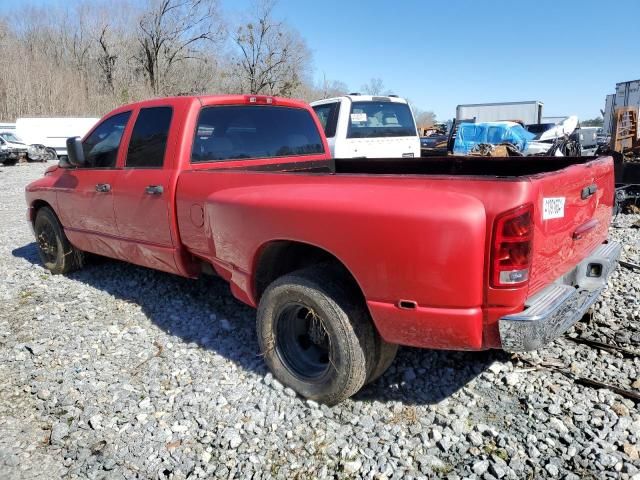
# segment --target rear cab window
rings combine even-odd
[[[229,106],[211,106],[202,108],[198,119],[192,151],[192,163],[230,160],[253,159],[294,156],[313,155],[324,153],[323,141],[311,113],[307,109],[279,106],[237,105]]]
[[[387,101],[381,101],[363,102],[353,101],[348,121],[347,138],[403,137],[417,136],[417,132],[411,111],[409,107],[406,103]]]

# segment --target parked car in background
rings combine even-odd
[[[337,158],[404,158],[420,156],[420,142],[413,113],[406,100],[395,96],[376,96],[352,94],[344,96],[317,101],[311,104],[321,123],[328,141],[332,157]]]
[[[78,136],[83,137],[99,119],[97,118],[69,118],[65,117],[55,118],[18,118],[16,122],[16,135],[29,144],[37,144],[44,145],[50,152],[55,152],[56,157],[67,156],[66,143],[67,138]]]
[[[421,152],[421,157],[442,156],[448,155],[448,147],[449,135],[445,133],[439,132],[420,138]]]
[[[85,251],[192,278],[214,272],[229,283],[233,296],[257,309],[257,331],[260,353],[278,381],[311,399],[336,404],[383,374],[395,357],[398,345],[455,350],[503,349],[514,352],[541,348],[576,323],[598,298],[616,264],[622,246],[607,240],[614,196],[612,159],[439,157],[428,161],[418,158],[363,158],[331,159],[319,120],[307,104],[290,99],[240,95],[157,99],[123,106],[106,115],[83,139],[68,139],[69,156],[26,187],[27,217],[34,230],[42,263],[54,273],[66,273],[83,266]],[[373,101],[373,109],[354,107],[355,115],[367,115],[395,102]],[[402,108],[388,110],[398,117],[409,115]]]
[[[8,153],[12,151],[18,155],[15,157],[16,163],[21,155],[29,161],[34,162],[45,162],[56,158],[56,154],[55,150],[46,147],[40,144],[32,144],[30,145],[23,141],[12,131],[0,131],[0,147],[5,146],[5,153]]]

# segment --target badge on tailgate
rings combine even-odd
[[[550,197],[548,198],[543,198],[543,206],[542,219],[545,220],[559,218],[564,218],[565,197]]]

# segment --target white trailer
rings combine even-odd
[[[478,122],[511,121],[519,121],[525,124],[537,124],[542,122],[543,102],[539,101],[522,101],[520,102],[508,102],[496,103],[474,104],[458,105],[456,111],[456,120],[458,121],[474,119]]]
[[[66,142],[67,138],[76,136],[83,137],[97,122],[99,118],[18,118],[16,122],[16,134],[28,144],[41,144],[49,148],[53,148],[58,156],[67,156]]]
[[[603,132],[610,135],[612,127],[615,110],[621,107],[640,107],[640,80],[631,81],[621,82],[616,84],[616,92],[613,94],[607,95],[605,103]]]

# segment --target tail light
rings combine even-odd
[[[246,95],[245,98],[245,103],[249,104],[266,105],[270,105],[275,104],[275,100],[273,97],[261,95]]]
[[[499,215],[495,221],[492,247],[491,270],[491,287],[514,287],[528,283],[531,263],[531,258],[533,235],[533,208],[530,203]]]

